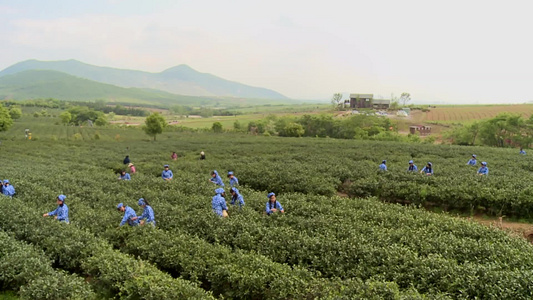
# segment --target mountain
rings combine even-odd
[[[57,71],[41,70],[28,70],[19,72],[9,75],[0,76],[0,99],[14,99],[19,100],[41,98],[53,98],[62,100],[81,101],[90,101],[100,99],[116,102],[133,104],[170,105],[174,104],[189,105],[205,105],[212,104],[215,100],[211,97],[203,97],[176,95],[167,92],[134,88],[123,88],[86,79],[77,77]]]
[[[49,61],[27,60],[13,65],[0,72],[0,76],[13,74],[27,70],[51,70],[66,73],[78,77],[122,87],[130,87],[154,89],[160,90],[175,94],[197,96],[253,98],[258,99],[288,99],[283,95],[267,88],[254,87],[224,79],[211,74],[199,72],[186,65],[181,65],[171,68],[159,73],[153,73],[135,70],[120,69],[90,65],[76,60],[54,61]]]

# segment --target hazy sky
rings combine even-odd
[[[105,0],[78,1],[66,0],[0,0],[0,70],[26,59],[53,60],[75,59],[91,64],[156,72],[180,64],[187,64],[197,70],[246,84],[270,88],[296,99],[329,99],[334,92],[372,93],[386,97],[410,91],[414,101],[487,103],[494,102],[524,102],[533,100],[533,43],[532,34],[533,22],[531,1],[497,1],[365,0],[326,1],[274,0],[187,1]]]

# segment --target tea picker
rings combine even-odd
[[[239,183],[237,177],[234,176],[234,172],[230,171],[229,173],[228,171],[228,178],[230,178],[230,186],[233,187],[238,185]]]
[[[126,223],[131,226],[137,226],[139,222],[135,212],[132,208],[128,206],[124,206],[123,203],[118,203],[117,208],[119,211],[124,213],[124,215],[120,225],[121,226],[125,225]]]
[[[212,209],[214,213],[221,217],[228,217],[228,215],[227,210],[228,210],[225,198],[225,192],[223,188],[219,188],[215,189],[215,195],[212,199]]]
[[[138,218],[139,222],[140,220],[140,225],[143,225],[147,223],[153,225],[151,226],[155,226],[156,223],[153,208],[149,205],[148,201],[141,197],[138,201],[138,205],[144,208],[143,213]]]
[[[275,193],[272,192],[267,195],[268,200],[266,204],[266,213],[267,215],[271,215],[273,213],[279,212],[283,213],[285,212],[281,204],[277,201]]]
[[[67,196],[63,195],[59,195],[57,198],[57,202],[58,206],[54,211],[47,213],[43,214],[43,217],[54,216],[55,219],[61,222],[69,223],[69,211],[68,206],[64,203]]]
[[[216,170],[215,170],[211,172],[211,177],[209,180],[217,185],[222,186],[224,186],[224,184],[221,178]]]
[[[173,179],[173,172],[169,169],[169,165],[164,165],[164,169],[161,176],[164,180],[169,181]]]
[[[12,197],[15,193],[15,188],[11,185],[9,180],[5,179],[3,182],[2,193],[6,196]]]
[[[230,204],[232,205],[236,205],[236,204],[240,207],[238,208],[242,208],[245,204],[243,197],[240,193],[238,189],[236,187],[232,187],[230,190],[232,197]]]

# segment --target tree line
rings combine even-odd
[[[498,147],[528,147],[533,141],[533,114],[527,119],[518,114],[504,113],[500,113],[494,118],[478,121],[468,124],[459,126],[449,131],[445,134],[445,138],[452,144],[461,145],[480,145]]]

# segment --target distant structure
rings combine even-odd
[[[412,134],[416,134],[417,132],[422,136],[430,135],[431,133],[431,127],[429,126],[420,125],[416,125],[414,126],[410,126],[410,133]]]
[[[379,99],[374,99],[374,94],[350,94],[350,108],[355,109],[367,108],[378,109],[389,109],[391,100]]]

